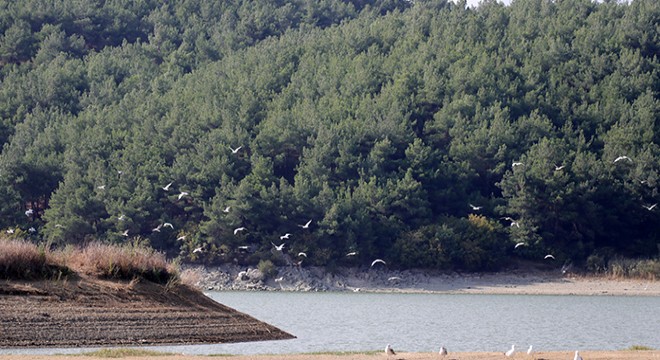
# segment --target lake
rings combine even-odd
[[[537,351],[560,350],[617,350],[640,344],[660,349],[660,297],[590,296],[426,294],[259,292],[211,292],[206,294],[219,302],[256,317],[296,336],[294,340],[210,345],[149,347],[152,349],[190,354],[250,354],[380,350],[390,343],[396,350],[422,352],[437,351],[442,344],[452,351],[506,351],[515,343],[516,349],[525,350],[531,343]],[[0,350],[0,353],[60,353],[79,352],[80,349],[32,349],[28,350]]]

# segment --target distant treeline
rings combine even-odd
[[[0,227],[8,235],[63,245],[101,240],[113,244],[147,240],[155,248],[191,261],[257,263],[261,260],[331,266],[368,264],[380,257],[390,266],[482,271],[503,268],[514,258],[599,268],[615,257],[657,258],[660,240],[659,180],[660,141],[660,1],[654,0],[619,2],[515,0],[508,6],[487,0],[475,9],[445,1],[354,0],[182,1],[2,0],[0,4]]]

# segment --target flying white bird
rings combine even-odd
[[[388,281],[396,281],[401,280],[401,278],[397,276],[392,276],[394,277],[390,277],[389,276]]]
[[[299,252],[298,255],[298,257],[305,257],[306,259],[307,255],[305,252]]]
[[[227,208],[226,206],[224,210],[223,208],[223,212],[225,213],[229,213],[231,207],[229,206],[227,206]]]
[[[505,355],[505,356],[510,357],[514,354],[515,350],[515,345],[516,344],[512,345],[511,349],[506,352]]]
[[[235,149],[230,146],[229,147],[229,148],[232,152],[232,154],[237,154],[238,152],[242,147],[243,146],[239,146],[236,148]]]
[[[285,243],[282,243],[282,244],[278,246],[271,242],[271,243],[275,248],[278,251],[283,251],[283,247],[285,246]]]
[[[173,183],[174,182],[171,182],[169,183],[161,189],[163,189],[165,191],[169,191],[170,187]]]
[[[584,359],[580,356],[578,351],[576,351],[574,357],[574,359],[572,360],[582,360]]]
[[[273,280],[278,283],[283,281],[284,280],[283,276],[275,279]]]
[[[10,234],[14,234],[15,231],[13,230],[15,229],[11,229],[11,228],[5,231],[7,232],[5,233]]]
[[[483,208],[483,206],[477,206],[470,204],[468,205],[473,209],[471,210],[477,211]]]
[[[185,240],[186,236],[187,235],[184,235],[180,236],[175,240],[180,241],[181,241]]]
[[[98,186],[97,189],[104,190],[106,186],[107,185],[100,185],[102,186]]]
[[[162,225],[165,227],[171,227],[169,228],[173,229],[173,225],[170,223],[168,222],[166,222]]]
[[[532,354],[533,350],[533,349],[532,345],[530,345],[527,351],[527,354],[530,355]]]
[[[514,247],[514,249],[520,247],[520,246],[524,246],[527,245],[523,242],[518,242]]]
[[[357,252],[350,252],[346,254],[346,257],[354,256],[357,255]]]
[[[25,215],[28,216],[29,216],[33,215],[34,211],[33,209],[27,209],[29,210],[25,211]]]
[[[654,204],[649,206],[643,205],[641,206],[643,207],[649,211],[652,211],[658,204],[656,203]]]
[[[622,160],[626,160],[630,162],[632,162],[632,159],[627,156],[620,156],[618,157],[612,162],[615,163]]]
[[[559,171],[563,169],[564,167],[565,169],[565,165],[563,165],[559,166],[555,165],[555,171]]]
[[[178,196],[178,200],[181,200],[184,196],[189,195],[189,193],[184,191],[181,191],[179,195]]]
[[[386,265],[386,262],[384,260],[380,259],[378,259],[374,260],[371,264],[371,268],[372,267],[376,264],[378,263],[382,263],[382,264]]]
[[[512,164],[512,168],[517,167],[515,166],[520,166],[525,165],[521,162],[513,162]]]
[[[126,217],[125,216],[124,214],[121,214],[118,218],[119,221],[124,221]]]
[[[64,228],[64,226],[60,224],[56,224],[55,227],[58,228]]]
[[[127,237],[129,236],[129,231],[128,229],[126,230],[123,232],[122,231],[122,236]]]
[[[285,235],[280,236],[280,240],[286,239],[290,239],[288,238],[292,235],[290,233],[286,233]]]
[[[157,227],[152,229],[152,232],[160,232],[163,225],[161,224],[160,223]]]
[[[242,231],[244,231],[247,229],[244,227],[240,227],[235,229],[234,230],[233,232],[235,236],[238,232]]]
[[[511,222],[510,226],[515,226],[519,228],[520,227],[519,222],[510,217],[502,217],[502,219],[506,220]]]
[[[28,232],[33,233],[37,232],[35,231],[37,230],[33,227],[30,227],[28,230]]]
[[[447,349],[443,346],[442,345],[439,351],[439,353],[441,356],[445,356],[449,354],[448,353]]]
[[[395,351],[394,350],[391,346],[392,345],[388,344],[387,345],[385,349],[385,352],[388,357],[391,355],[396,355]]]
[[[553,255],[549,254],[545,256],[544,259],[553,259],[554,261],[555,257]]]
[[[304,229],[310,228],[309,227],[311,223],[312,221],[313,220],[309,220],[306,224],[302,225],[297,225]]]
[[[196,248],[193,250],[193,254],[194,253],[202,252],[203,251],[203,247],[201,246]]]
[[[240,251],[241,250],[247,251],[249,248],[249,246],[239,246],[237,247]]]

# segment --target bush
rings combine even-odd
[[[272,261],[268,260],[262,260],[258,263],[257,267],[260,272],[267,278],[269,277],[273,277],[277,275],[277,270]]]

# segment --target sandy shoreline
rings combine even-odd
[[[315,360],[377,360],[381,359],[398,360],[435,360],[439,359],[482,360],[522,359],[529,360],[535,359],[556,360],[572,359],[575,351],[553,351],[551,352],[537,352],[530,356],[523,352],[517,353],[508,359],[500,352],[464,352],[450,353],[446,356],[440,356],[436,353],[399,353],[395,356],[388,357],[384,353],[354,354],[297,354],[275,355],[227,356],[233,360],[302,360],[306,359]],[[584,360],[647,360],[660,359],[660,350],[644,351],[630,351],[626,350],[616,351],[587,351],[579,351]],[[85,360],[98,359],[98,357],[85,356],[59,355],[38,356],[30,355],[0,355],[1,360],[23,360],[27,359],[42,360]],[[122,359],[143,360],[189,360],[208,359],[210,356],[174,355],[168,356],[158,356],[126,357]]]
[[[197,274],[198,279],[195,285],[205,291],[244,290],[267,291],[333,291],[417,293],[549,295],[614,295],[637,296],[660,296],[660,281],[636,279],[611,279],[603,277],[583,276],[572,274],[562,274],[557,271],[536,271],[532,270],[497,273],[471,274],[443,273],[419,270],[377,270],[354,268],[344,268],[331,275],[321,268],[305,268],[285,267],[279,268],[277,277],[268,279],[257,276],[246,277],[245,273],[256,273],[255,269],[248,269],[235,266],[224,266],[211,268],[196,267],[192,268]]]

